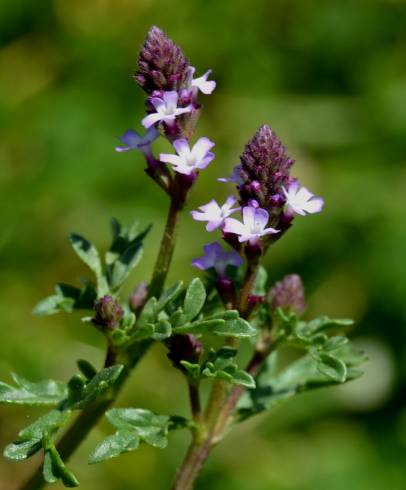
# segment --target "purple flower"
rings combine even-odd
[[[216,179],[220,182],[227,183],[236,183],[237,185],[241,185],[245,182],[244,181],[241,176],[241,172],[242,166],[240,163],[233,168],[232,174],[228,177],[224,178],[220,178]]]
[[[291,274],[286,276],[280,281],[276,283],[270,290],[267,298],[273,309],[280,308],[291,310],[300,315],[305,309],[305,295],[302,281],[299,275],[295,274]]]
[[[219,205],[216,200],[212,200],[208,203],[204,205],[199,207],[199,211],[192,211],[191,213],[193,218],[197,221],[207,221],[206,230],[210,232],[220,227],[222,227],[226,218],[236,211],[240,210],[240,208],[231,208],[237,201],[234,196],[230,196],[222,206]]]
[[[265,228],[269,220],[269,213],[264,209],[247,206],[243,208],[243,223],[233,218],[227,218],[225,221],[224,232],[238,235],[239,242],[245,242],[247,241],[251,244],[256,244],[262,236],[270,234],[275,234],[280,231],[271,227]]]
[[[159,137],[159,133],[153,125],[146,132],[144,136],[142,136],[137,132],[135,130],[129,129],[125,132],[123,136],[119,137],[119,140],[126,146],[116,146],[116,152],[123,152],[131,150],[138,150],[142,152],[146,156],[151,156],[151,143]]]
[[[195,98],[199,90],[204,94],[209,96],[213,92],[216,86],[216,82],[207,80],[213,70],[208,70],[205,74],[197,78],[193,78],[195,71],[195,67],[190,66],[189,71],[188,88],[192,93]]]
[[[188,142],[185,138],[178,139],[173,142],[173,147],[175,148],[177,155],[171,154],[160,154],[160,161],[162,162],[171,164],[176,172],[186,175],[191,175],[197,170],[206,168],[214,158],[214,154],[210,151],[214,144],[212,141],[205,137],[201,137],[191,149]]]
[[[177,107],[179,97],[177,91],[170,91],[168,92],[164,92],[162,97],[150,97],[149,100],[157,112],[149,114],[142,119],[142,124],[145,128],[149,128],[158,122],[164,122],[171,126],[174,122],[176,117],[182,114],[192,112],[192,105],[182,108]]]
[[[311,214],[318,213],[322,211],[324,205],[324,201],[321,197],[317,197],[311,193],[306,187],[300,187],[299,182],[295,181],[289,186],[287,190],[282,186],[282,190],[286,198],[285,207],[288,213],[295,213],[304,216],[306,213]]]
[[[192,265],[202,270],[214,269],[218,275],[224,276],[227,267],[230,266],[238,267],[242,265],[243,261],[239,254],[235,250],[229,251],[225,250],[217,241],[204,246],[203,248],[205,253],[203,256],[193,260]]]
[[[135,81],[149,94],[161,90],[166,91],[179,90],[184,87],[189,75],[189,63],[179,47],[170,39],[158,27],[153,26],[149,31],[140,52],[138,62],[138,69],[134,76]]]

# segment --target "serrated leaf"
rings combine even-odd
[[[89,458],[89,464],[92,464],[104,461],[120,455],[121,454],[138,448],[140,441],[140,437],[132,430],[122,429],[104,439],[95,449],[91,454]]]
[[[46,298],[38,303],[33,310],[34,314],[42,316],[55,314],[61,312],[71,313],[75,309],[85,309],[92,310],[97,296],[97,294],[93,284],[88,281],[84,284],[82,289],[63,283],[58,284],[55,288],[55,294]]]
[[[244,386],[248,388],[255,388],[256,385],[255,380],[250,374],[243,370],[237,370],[233,375],[232,379],[232,383]]]
[[[349,342],[348,338],[341,336],[334,336],[327,339],[323,346],[323,350],[328,351],[332,351],[342,347]]]
[[[83,391],[83,395],[82,399],[73,404],[73,408],[79,409],[83,409],[87,406],[102,393],[114,385],[121,373],[124,367],[123,365],[116,365],[103,369],[95,375],[92,379],[86,386]]]
[[[204,305],[206,298],[206,291],[204,286],[202,282],[199,278],[196,278],[191,281],[186,291],[183,308],[183,312],[185,317],[185,321],[189,321],[194,319],[200,312]]]
[[[99,254],[96,248],[90,241],[78,234],[72,233],[70,236],[70,240],[73,248],[76,253],[79,257],[95,274],[97,278],[100,278],[102,274],[102,268],[100,259]]]
[[[232,319],[226,319],[224,324],[216,326],[213,330],[213,333],[220,336],[226,336],[240,338],[247,338],[252,337],[256,335],[256,329],[251,326],[249,322],[241,318],[236,318]]]
[[[143,250],[142,243],[136,243],[130,246],[107,268],[110,287],[114,290],[120,287],[126,279],[142,258]]]
[[[17,387],[12,386],[2,382],[0,382],[0,403],[8,403],[32,405],[58,405],[60,401],[67,396],[67,385],[64,383],[52,380],[47,380],[36,383],[30,382],[15,374],[12,375]]]
[[[42,300],[35,306],[33,310],[33,314],[40,316],[51,315],[61,312],[72,313],[74,306],[74,300],[71,298],[65,298],[59,294],[55,294],[48,297]]]
[[[19,461],[27,459],[36,453],[42,448],[42,444],[40,440],[37,441],[33,440],[26,441],[14,442],[6,446],[3,452],[4,457],[11,460]]]
[[[336,328],[349,326],[353,324],[353,320],[347,319],[332,319],[326,316],[323,316],[310,321],[306,323],[303,329],[307,334],[311,334],[322,331],[332,328]]]

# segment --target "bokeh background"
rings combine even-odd
[[[131,79],[139,46],[152,23],[160,26],[181,45],[199,73],[211,67],[219,87],[206,101],[198,132],[216,140],[216,161],[199,178],[189,209],[214,197],[222,199],[228,190],[215,179],[229,173],[245,143],[263,121],[272,125],[297,161],[295,172],[305,185],[326,198],[325,212],[317,216],[297,219],[293,228],[273,249],[267,259],[272,282],[295,270],[303,275],[307,288],[309,316],[325,313],[357,320],[353,335],[370,357],[364,378],[347,386],[327,389],[293,398],[270,413],[243,424],[215,451],[196,488],[207,490],[373,490],[406,488],[406,255],[405,189],[406,111],[406,3],[402,1],[222,0],[1,0],[0,5],[0,265],[0,376],[7,382],[10,370],[34,380],[46,377],[68,379],[75,371],[75,359],[82,356],[101,364],[103,343],[98,333],[80,322],[79,316],[32,317],[30,311],[37,301],[50,293],[56,281],[76,282],[85,272],[66,240],[70,230],[82,233],[103,249],[109,241],[109,218],[114,216],[127,223],[135,218],[154,225],[142,264],[132,276],[133,284],[149,278],[166,212],[167,200],[144,174],[142,158],[136,153],[115,154],[116,137],[129,127],[138,129],[145,97]],[[186,433],[173,434],[168,450],[146,447],[105,464],[87,467],[87,453],[111,429],[102,422],[73,457],[70,463],[85,490],[167,489],[188,442]],[[186,391],[181,376],[170,370],[162,348],[158,346],[148,354],[122,395],[119,404],[187,415]],[[170,280],[192,278],[191,259],[199,254],[208,237],[203,228],[184,213]],[[42,410],[8,407],[0,409],[0,446],[5,445]],[[14,490],[38,461],[14,464],[0,458],[0,490]]]

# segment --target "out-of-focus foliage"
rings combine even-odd
[[[301,181],[326,199],[325,211],[319,216],[300,219],[268,255],[269,276],[276,281],[285,273],[298,272],[304,277],[309,299],[308,319],[323,312],[331,316],[356,318],[354,334],[370,359],[365,376],[339,389],[327,388],[286,401],[269,414],[246,421],[212,457],[197,489],[226,490],[400,489],[405,487],[406,427],[406,301],[405,210],[406,90],[406,4],[402,0],[382,1],[220,0],[87,0],[2,0],[0,7],[0,208],[1,212],[0,371],[2,380],[10,370],[33,380],[47,378],[68,379],[76,371],[72,360],[84,356],[100,366],[103,347],[98,333],[75,317],[32,318],[30,311],[38,300],[52,293],[52,285],[60,279],[70,283],[86,273],[72,252],[67,238],[72,229],[91,238],[100,250],[104,249],[105,223],[112,215],[129,224],[136,218],[144,225],[155,223],[146,243],[145,258],[133,276],[134,284],[148,279],[166,212],[166,201],[157,187],[144,176],[142,157],[131,152],[119,155],[114,152],[115,138],[129,127],[136,127],[143,112],[143,97],[131,79],[138,47],[151,23],[158,25],[180,44],[200,73],[210,66],[219,85],[206,102],[199,131],[216,141],[216,160],[201,176],[189,209],[214,197],[225,198],[227,186],[214,180],[229,173],[244,145],[260,123],[268,122],[286,143],[297,164],[295,171]],[[167,452],[146,445],[114,461],[88,468],[85,455],[112,431],[105,421],[71,460],[84,489],[122,490],[130,487],[166,489],[186,447],[185,432],[174,433]],[[146,357],[120,399],[120,406],[149,407],[158,413],[179,413],[186,404],[186,391],[180,375],[170,369],[159,346]],[[208,236],[185,212],[169,284],[195,276],[189,261],[198,255]],[[5,407],[0,414],[0,442],[3,446],[42,413]],[[0,489],[12,490],[31,470],[0,459]],[[256,463],[255,475],[249,470]]]

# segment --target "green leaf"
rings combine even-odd
[[[87,281],[81,289],[67,284],[60,283],[55,288],[55,294],[39,302],[32,312],[37,315],[50,315],[62,312],[70,313],[75,309],[79,309],[92,310],[97,296],[96,290],[91,282]]]
[[[111,266],[107,268],[108,276],[108,281],[110,285],[113,290],[118,289],[123,283],[142,258],[143,250],[142,243],[136,243],[129,246]]]
[[[251,388],[255,388],[255,379],[248,373],[239,369],[235,361],[235,358],[237,354],[237,350],[230,347],[223,347],[216,352],[212,351],[210,352],[207,360],[202,367],[202,376],[207,377],[212,377],[225,380],[232,384],[239,384]]]
[[[124,367],[123,365],[115,365],[110,367],[102,369],[101,371],[97,373],[85,387],[83,391],[82,399],[73,404],[72,407],[76,409],[83,409],[91,403],[102,393],[114,385],[121,373]]]
[[[120,455],[121,454],[138,448],[140,441],[140,437],[132,430],[122,429],[104,439],[95,449],[91,454],[89,458],[89,463],[92,464],[107,460]]]
[[[301,329],[303,334],[308,335],[314,334],[317,332],[324,331],[333,328],[340,328],[349,326],[353,324],[353,320],[347,319],[332,319],[326,316],[323,316],[306,323],[304,321]]]
[[[144,306],[138,318],[137,323],[138,328],[144,327],[148,324],[152,324],[155,323],[158,311],[157,308],[157,301],[155,297],[151,297]]]
[[[53,410],[38,419],[32,424],[20,431],[18,435],[20,441],[41,440],[45,432],[51,434],[61,427],[66,424],[70,417],[70,411]]]
[[[58,452],[53,444],[49,444],[49,446],[45,449],[45,453],[43,471],[43,475],[46,482],[51,483],[55,483],[60,479],[66,488],[77,487],[79,484],[79,482],[75,476],[72,471],[67,468],[64,463]]]
[[[82,374],[89,380],[91,380],[97,373],[97,369],[88,361],[83,359],[79,359],[77,362],[78,367]]]
[[[58,405],[67,395],[67,385],[64,383],[52,380],[47,380],[36,383],[30,382],[19,376],[13,373],[12,376],[17,386],[15,387],[2,382],[0,382],[0,403],[35,405]]]
[[[165,291],[164,292],[159,299],[157,306],[157,311],[160,311],[164,309],[168,304],[176,299],[182,291],[183,285],[183,283],[184,282],[180,281],[173,286]]]
[[[167,321],[165,320],[161,320],[154,326],[154,330],[153,337],[156,340],[163,340],[170,337],[172,332],[171,324]]]
[[[89,241],[83,237],[77,234],[73,233],[70,236],[70,240],[73,248],[76,253],[79,257],[95,274],[98,279],[102,276],[102,268],[100,259],[99,254],[95,246]]]
[[[189,321],[194,319],[200,312],[204,305],[206,298],[206,291],[204,286],[202,282],[198,277],[192,280],[187,289],[184,301],[183,312],[185,317],[185,321]]]
[[[347,370],[345,363],[341,360],[337,358],[330,354],[324,353],[320,353],[319,358],[320,362],[318,363],[317,367],[320,372],[333,380],[333,381],[341,383],[345,382],[346,378]]]
[[[334,336],[330,338],[324,343],[323,350],[328,351],[332,351],[342,347],[343,346],[349,342],[348,338],[341,336]]]
[[[3,452],[4,457],[11,460],[19,461],[27,459],[39,451],[42,447],[41,441],[36,441],[31,440],[27,441],[14,442],[6,446]]]

